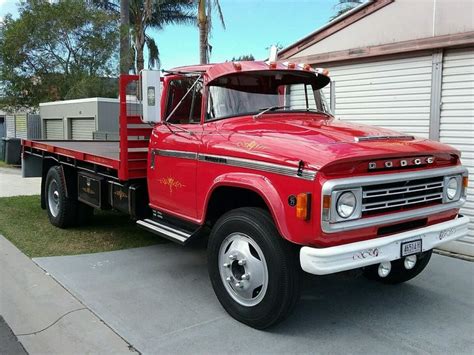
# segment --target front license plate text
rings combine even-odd
[[[401,243],[401,257],[402,257],[419,253],[423,252],[422,251],[422,240],[420,239],[418,240],[417,240]]]

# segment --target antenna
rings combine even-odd
[[[276,46],[274,45],[273,45],[270,47],[269,62],[276,62],[277,60],[277,54],[278,50]]]

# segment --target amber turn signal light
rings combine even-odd
[[[311,194],[309,193],[301,193],[297,195],[296,212],[296,217],[301,220],[309,220],[310,218],[310,214]]]
[[[464,189],[467,189],[468,187],[469,182],[468,180],[468,176],[463,176],[463,185]]]

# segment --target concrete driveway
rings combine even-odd
[[[41,190],[41,178],[25,178],[25,179],[21,177],[21,169],[15,168],[0,168],[0,197],[18,196],[25,195],[39,195]]]
[[[403,285],[387,286],[370,282],[361,277],[343,274],[321,277],[309,276],[305,279],[302,298],[293,315],[283,323],[266,331],[257,331],[234,321],[221,307],[214,295],[207,274],[204,247],[184,248],[170,243],[150,247],[98,254],[33,259],[126,340],[142,353],[324,353],[391,353],[474,354],[474,286],[473,282],[474,264],[466,261],[435,255],[426,270],[417,278]]]

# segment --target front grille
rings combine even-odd
[[[393,212],[435,204],[442,203],[443,195],[444,177],[436,177],[381,184],[367,186],[363,186],[362,216],[366,216],[388,212]]]

